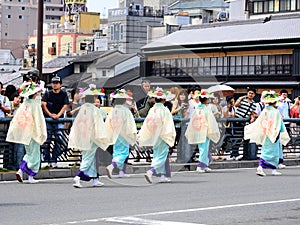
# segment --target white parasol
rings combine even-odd
[[[224,97],[228,96],[233,95],[235,90],[231,87],[227,85],[222,84],[220,85],[216,85],[212,86],[207,89],[207,92],[216,93],[218,93]]]

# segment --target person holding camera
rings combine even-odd
[[[10,104],[10,102],[7,96],[2,95],[2,93],[3,85],[1,81],[0,83],[0,118],[4,118],[6,114],[6,113],[10,113],[11,109]]]
[[[227,105],[222,108],[222,118],[235,118],[236,114],[236,112],[234,96],[227,96],[226,99]],[[231,136],[235,134],[235,130],[234,123],[232,122],[228,122],[224,124],[225,130],[225,135],[227,136]],[[226,160],[235,160],[235,159],[238,154],[238,147],[232,146],[232,149],[231,149],[229,158],[226,158]],[[226,144],[227,139],[225,138],[223,142],[224,142],[222,146],[222,151],[218,153],[221,155],[223,155],[226,150],[227,142]]]

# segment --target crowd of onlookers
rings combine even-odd
[[[216,118],[249,118],[249,122],[235,122],[219,123],[220,129],[222,134],[233,135],[244,127],[248,123],[252,123],[259,115],[264,108],[264,103],[254,101],[256,90],[249,87],[246,94],[235,99],[235,96],[222,96],[222,93],[214,93],[214,97],[208,105]],[[66,91],[62,90],[62,79],[58,76],[54,76],[51,81],[52,90],[44,91],[40,98],[42,108],[45,116],[54,119],[69,117],[76,117],[80,107],[85,101],[81,91],[76,88],[71,91],[70,98]],[[168,107],[173,117],[184,118],[190,118],[193,112],[199,104],[199,98],[193,97],[202,90],[200,86],[192,86],[186,89],[180,88],[173,86],[169,90],[172,94],[170,99],[166,99],[165,106]],[[147,96],[147,92],[151,90],[151,83],[147,80],[143,80],[140,87],[131,85],[125,86],[126,94],[133,99],[127,99],[125,104],[130,110],[135,118],[144,118],[155,103],[155,99]],[[6,86],[4,93],[3,89],[3,85],[0,81],[0,118],[7,117],[13,117],[22,102],[20,95],[20,89],[12,85]],[[64,123],[51,123],[47,122],[47,128],[48,136],[43,153],[43,160],[48,163],[49,167],[57,168],[57,160],[61,150],[56,142],[50,151],[50,138],[54,136],[61,137],[61,129],[66,128]],[[291,118],[299,118],[299,113],[300,109],[299,105],[300,101],[298,97],[293,100],[289,99],[287,90],[281,90],[280,95],[281,99],[278,106],[278,109],[284,119]],[[233,146],[228,157],[223,159],[231,160],[252,159],[256,158],[257,145],[245,140],[243,142],[243,154],[239,155],[239,146]],[[17,169],[25,151],[23,144],[14,144],[14,166],[10,169]],[[37,75],[33,74],[26,74],[23,81],[33,81],[38,83],[42,83]],[[175,124],[176,130],[176,134],[175,147],[182,136],[182,128],[179,124]],[[92,99],[94,104],[100,107],[102,104],[100,96],[95,95]],[[296,125],[293,123],[287,128],[290,135],[296,135],[294,129]],[[225,150],[221,147],[215,150],[217,155],[223,155]],[[146,151],[146,161],[151,162],[150,152]],[[141,159],[140,154],[137,150],[135,162]],[[175,149],[173,146],[169,151],[171,155]],[[0,124],[0,130],[3,130],[4,124]],[[142,88],[142,93],[136,91]],[[252,157],[248,154],[253,151]]]

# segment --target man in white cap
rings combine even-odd
[[[175,141],[176,133],[172,115],[169,109],[164,106],[164,102],[171,93],[166,91],[161,88],[156,88],[156,90],[148,92],[148,96],[151,98],[155,98],[155,102],[154,106],[150,109],[148,114],[139,132],[138,137],[138,141],[140,146],[153,146],[153,157],[150,169],[146,172],[145,177],[148,182],[152,184],[152,175],[160,175],[160,182],[170,182],[171,173],[170,168],[168,157],[169,147],[173,146]]]

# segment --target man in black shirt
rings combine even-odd
[[[57,75],[51,79],[52,86],[52,90],[45,93],[42,99],[42,108],[46,117],[50,117],[54,120],[64,117],[64,113],[69,105],[69,101],[66,91],[61,90],[62,82],[61,78]],[[61,131],[64,127],[64,123],[51,122],[47,122],[47,126],[48,138],[46,142],[46,147],[44,151],[43,150],[44,161],[48,162],[48,166],[57,167],[57,157],[62,153],[56,141],[61,138]],[[54,136],[56,140],[50,156],[50,146],[51,140]]]

